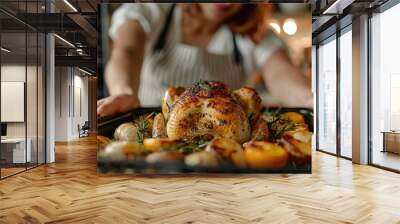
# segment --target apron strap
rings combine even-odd
[[[167,34],[172,22],[173,14],[176,4],[173,4],[170,9],[167,15],[166,20],[158,38],[158,39],[154,46],[153,52],[161,51],[164,47],[166,42],[166,38]],[[238,65],[242,63],[242,56],[239,49],[237,45],[236,36],[234,32],[232,32],[232,37],[234,58],[234,62]]]
[[[171,24],[173,14],[176,4],[173,4],[170,9],[167,15],[166,20],[164,26],[161,31],[157,41],[154,47],[153,51],[155,52],[163,49],[164,47],[165,46],[167,33]]]
[[[234,32],[232,32],[233,49],[234,53],[234,59],[236,64],[238,65],[242,63],[242,56],[239,49],[237,45],[236,36]]]

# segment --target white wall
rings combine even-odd
[[[83,125],[85,121],[88,121],[88,78],[81,72],[78,69],[69,67],[56,67],[56,79],[55,110],[56,127],[55,140],[58,141],[67,141],[77,139],[79,135],[78,130],[78,124]]]
[[[68,74],[68,67],[56,67],[55,70],[55,87],[56,85],[55,92],[55,141],[64,141],[68,139],[68,118],[69,114],[68,113],[69,104],[68,103],[69,98],[68,93],[69,78],[67,74]]]

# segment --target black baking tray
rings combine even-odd
[[[274,169],[262,170],[246,168],[245,170],[228,164],[216,167],[193,167],[185,165],[183,162],[173,162],[147,163],[143,160],[115,160],[105,159],[98,157],[97,160],[98,171],[101,173],[106,173],[111,172],[115,173],[138,174],[174,174],[191,173],[195,174],[218,173],[311,173],[311,164],[312,163],[300,166],[290,163],[285,167],[281,169]],[[113,134],[116,128],[122,123],[129,122],[142,115],[154,112],[161,112],[160,107],[151,107],[147,108],[138,108],[129,112],[106,117],[102,117],[98,119],[98,125],[97,134],[105,137],[113,138]],[[280,108],[274,107],[266,109],[271,111],[278,110],[281,112],[297,112],[302,114],[311,132],[313,129],[313,110],[306,108]]]

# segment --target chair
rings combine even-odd
[[[90,127],[89,121],[85,121],[85,122],[81,127],[78,123],[78,126],[79,138],[83,137],[87,137],[89,135],[89,131]]]

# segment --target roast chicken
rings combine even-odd
[[[259,116],[261,108],[261,100],[256,91],[250,88],[243,88],[232,92],[226,85],[220,82],[212,81],[199,81],[191,87],[182,91],[182,88],[169,88],[166,92],[162,105],[163,117],[167,119],[166,128],[166,133],[169,138],[175,140],[184,140],[189,141],[197,139],[211,139],[215,137],[222,137],[231,139],[241,143],[248,141],[251,137],[251,122]]]
[[[295,164],[300,166],[311,162],[311,143],[312,135],[302,115],[295,112],[289,112],[281,113],[275,110],[262,112],[261,99],[254,89],[245,87],[235,90],[230,90],[224,83],[213,81],[199,81],[189,88],[177,87],[168,88],[161,102],[162,112],[157,114],[153,113],[140,116],[132,122],[121,124],[115,131],[114,136],[115,142],[105,138],[99,140],[99,146],[104,148],[99,155],[104,158],[121,160],[128,159],[154,164],[165,162],[172,164],[185,164],[190,167],[221,167],[229,164],[242,169],[279,169]]]

